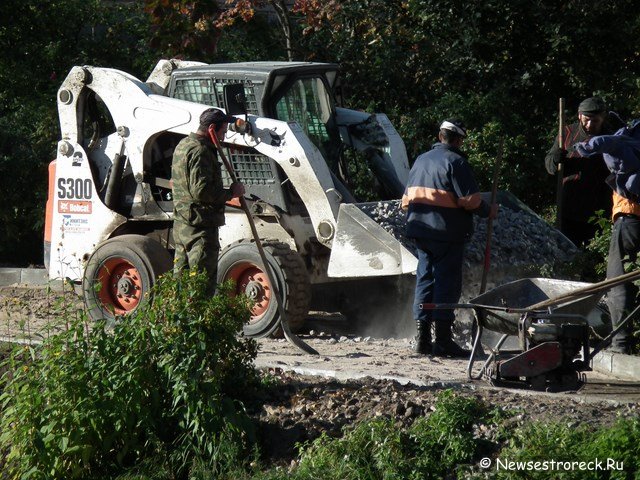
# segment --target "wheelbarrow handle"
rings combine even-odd
[[[420,309],[425,310],[461,309],[467,308],[472,309],[480,310],[484,309],[489,310],[500,311],[508,313],[527,313],[531,311],[530,309],[517,308],[513,308],[506,306],[485,305],[481,304],[469,303],[424,303],[420,305]]]
[[[600,292],[608,290],[616,286],[639,279],[640,277],[640,269],[628,273],[617,277],[610,278],[600,282],[592,284],[586,287],[580,288],[559,296],[545,300],[529,307],[530,310],[542,310],[551,307],[555,307],[566,302],[590,296]]]

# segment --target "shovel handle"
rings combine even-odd
[[[287,322],[283,303],[276,280],[273,276],[261,241],[252,215],[245,198],[242,195],[239,199],[242,208],[246,215],[255,243],[264,266],[265,273],[275,296],[282,330],[286,339],[295,346],[306,353],[314,355],[320,354],[315,349],[301,340],[301,339],[291,332],[288,322]],[[208,131],[210,138],[217,150],[233,182],[237,182],[237,177],[233,168],[223,151],[220,142],[215,133],[210,130]]]
[[[556,213],[556,226],[559,230],[561,228],[562,208],[562,192],[563,188],[564,166],[563,162],[559,162],[557,168],[556,197],[556,204],[557,208]],[[564,123],[564,118],[565,98],[559,98],[558,125],[558,146],[560,149],[564,149],[565,140]]]
[[[492,237],[493,223],[493,218],[490,216],[487,223],[487,231],[485,245],[483,268],[479,295],[485,293],[490,265]],[[491,203],[490,207],[493,208],[493,206],[496,202],[498,184],[503,154],[504,138],[500,142],[494,166],[490,203]]]

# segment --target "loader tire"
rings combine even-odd
[[[169,252],[156,241],[145,236],[129,234],[109,239],[98,246],[90,257],[84,272],[82,286],[85,305],[89,316],[93,321],[105,319],[108,325],[112,325],[116,318],[132,313],[143,303],[148,300],[148,293],[159,276],[172,268],[172,260]]]
[[[242,241],[226,247],[218,259],[218,283],[234,280],[236,294],[244,293],[255,301],[249,323],[244,326],[244,335],[251,338],[262,338],[274,333],[280,324],[280,315],[278,311],[277,301],[274,297],[257,248],[254,242]],[[292,331],[296,331],[300,329],[307,315],[310,301],[310,281],[304,262],[298,253],[294,251],[286,244],[278,242],[264,242],[263,245],[266,256],[279,291],[282,296],[286,319]]]

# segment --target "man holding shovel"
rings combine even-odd
[[[597,226],[589,221],[596,211],[603,210],[606,217],[610,215],[612,206],[610,190],[605,181],[609,173],[601,156],[583,157],[572,148],[574,144],[586,141],[595,136],[613,133],[613,129],[609,126],[607,108],[603,99],[599,97],[591,97],[582,101],[578,108],[578,121],[562,128],[562,145],[560,145],[558,137],[544,159],[548,174],[557,175],[559,171],[563,174],[557,187],[560,191],[558,196],[559,228],[575,245],[581,247],[592,239],[596,231]]]
[[[237,119],[214,107],[204,111],[200,117],[198,130],[181,140],[174,151],[172,165],[173,198],[174,206],[174,229],[175,253],[174,268],[176,272],[186,269],[198,269],[206,271],[208,279],[208,292],[213,295],[216,289],[218,256],[220,248],[218,230],[225,222],[224,211],[226,202],[244,195],[245,189],[242,183],[232,183],[227,190],[223,186],[220,166],[215,145],[211,141],[210,133],[221,141],[224,137],[229,123],[234,123]]]

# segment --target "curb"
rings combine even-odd
[[[47,271],[45,269],[33,268],[0,268],[0,286],[22,285],[20,284],[43,286],[51,283],[48,277]]]
[[[42,268],[0,268],[0,287],[43,287],[48,286],[55,290],[61,290],[63,287],[63,280],[51,280],[48,276],[46,269]]]
[[[603,351],[594,356],[592,363],[592,367],[594,371],[614,376],[623,379],[640,381],[640,357],[618,353]]]
[[[473,391],[509,392],[516,395],[554,398],[558,398],[558,393],[500,386],[495,386],[483,381],[454,379],[450,380],[422,380],[417,378],[389,375],[373,375],[355,371],[341,371],[288,365],[275,361],[265,361],[258,358],[254,363],[256,368],[263,371],[274,369],[297,374],[331,379],[341,382],[356,380],[367,378],[378,380],[394,381],[402,385],[431,389],[451,389]],[[584,394],[573,392],[563,392],[563,396],[579,402],[590,403],[606,403],[616,406],[627,404],[637,404],[637,399],[604,398],[593,394]]]
[[[467,380],[432,380],[426,381],[415,378],[392,375],[380,375],[368,374],[356,371],[343,371],[306,367],[285,365],[279,362],[267,361],[263,361],[256,359],[254,363],[255,367],[259,369],[266,370],[271,368],[302,375],[323,377],[333,379],[340,381],[355,380],[366,378],[371,378],[375,380],[383,380],[394,381],[402,385],[413,385],[421,387],[442,388],[458,388],[468,385]]]

